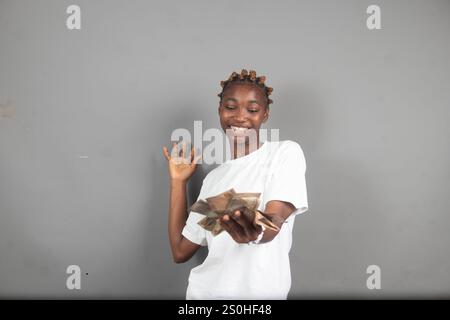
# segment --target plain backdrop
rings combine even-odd
[[[219,128],[218,103],[219,82],[243,67],[267,76],[267,83],[274,88],[268,128],[279,128],[281,140],[294,140],[302,146],[306,159],[309,212],[296,218],[291,252],[292,286],[289,298],[356,297],[435,297],[450,296],[449,172],[450,66],[450,1],[235,1],[84,1],[26,1],[0,0],[0,297],[77,298],[184,298],[190,269],[201,263],[207,252],[204,248],[187,264],[173,264],[167,234],[169,187],[167,166],[161,147],[170,145],[170,135],[175,128],[193,129],[194,120],[203,120],[203,128]],[[195,201],[203,178],[214,166],[202,165],[189,183],[189,202]],[[82,270],[81,290],[66,289],[66,267],[77,264]],[[73,3],[81,7],[81,30],[66,29],[67,7]],[[373,3],[381,6],[381,30],[368,30],[366,8]],[[377,264],[381,269],[381,290],[368,290],[366,267]]]

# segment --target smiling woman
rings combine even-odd
[[[273,102],[269,97],[273,89],[264,85],[265,76],[257,77],[255,70],[248,73],[245,69],[239,74],[233,71],[228,80],[220,82],[223,88],[222,92],[218,94],[220,98],[219,112],[221,127],[227,134],[230,139],[230,144],[233,151],[233,158],[237,158],[252,152],[260,147],[259,137],[259,131],[261,124],[267,122],[269,115],[269,104]],[[245,148],[239,148],[237,144],[245,144]]]
[[[260,142],[259,133],[261,125],[269,119],[269,104],[273,103],[269,96],[273,89],[266,86],[264,76],[257,77],[255,71],[242,70],[240,74],[233,72],[227,81],[221,81],[222,89],[218,111],[221,126],[229,140],[232,152],[232,158],[211,171],[204,179],[198,199],[205,199],[219,194],[232,188],[237,192],[256,192],[261,194],[262,200],[257,210],[272,216],[275,224],[279,227],[278,231],[263,228],[248,220],[241,209],[220,218],[220,224],[225,231],[215,236],[201,227],[198,223],[204,216],[194,211],[187,213],[186,202],[186,183],[193,174],[201,155],[196,155],[193,147],[188,158],[185,144],[180,154],[175,143],[170,156],[168,149],[164,146],[163,151],[168,163],[171,184],[169,218],[169,238],[174,261],[180,263],[189,260],[201,246],[208,246],[209,254],[203,263],[191,270],[186,296],[187,299],[286,299],[291,285],[291,276],[289,260],[289,252],[292,242],[292,230],[295,216],[308,210],[307,194],[305,178],[306,165],[302,149],[298,143],[290,140]]]

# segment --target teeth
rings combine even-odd
[[[231,126],[232,129],[236,131],[240,131],[243,132],[249,129],[243,127],[239,127]]]

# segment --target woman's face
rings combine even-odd
[[[219,106],[220,125],[230,138],[244,137],[247,144],[249,132],[253,129],[257,137],[259,137],[259,130],[262,123],[267,121],[269,114],[269,109],[267,103],[267,99],[263,90],[255,85],[250,83],[232,83],[223,93],[222,100]]]

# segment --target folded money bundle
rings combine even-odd
[[[190,210],[206,216],[197,223],[215,236],[223,231],[218,219],[226,214],[231,214],[238,209],[250,221],[252,221],[255,226],[260,225],[273,230],[278,231],[279,227],[273,223],[276,216],[269,215],[257,210],[260,203],[260,193],[236,193],[233,188],[216,196],[207,198],[204,200],[199,200],[190,207]]]

